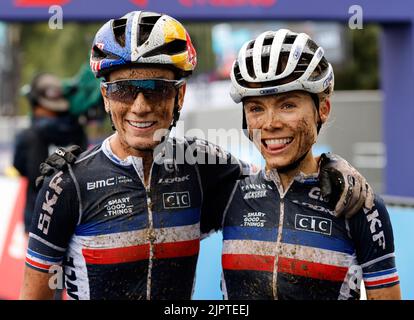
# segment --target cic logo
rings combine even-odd
[[[295,214],[295,229],[299,230],[303,230],[313,232],[329,235],[331,235],[332,229],[332,220],[325,218],[318,217],[312,216],[308,216],[299,214]]]
[[[190,200],[190,196],[188,191],[183,192],[163,193],[163,200],[164,208],[166,209],[187,208],[191,206]]]

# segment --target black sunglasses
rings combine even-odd
[[[124,80],[118,80],[111,82],[102,82],[100,85],[106,89],[106,97],[107,97],[113,100],[129,104],[132,104],[135,100],[140,92],[144,95],[145,99],[150,103],[157,104],[164,100],[176,97],[177,89],[184,84],[184,80],[151,79],[126,79]]]

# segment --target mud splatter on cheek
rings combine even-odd
[[[298,139],[299,147],[303,150],[307,148],[316,142],[316,129],[314,124],[309,122],[306,118],[300,118],[296,123],[296,125],[288,125],[293,132],[296,132],[296,138]]]

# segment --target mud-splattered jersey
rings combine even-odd
[[[200,238],[213,230],[218,230],[222,222],[222,211],[230,195],[219,191],[223,185],[235,183],[246,166],[216,146],[203,140],[187,138],[183,140],[170,139],[167,144],[175,152],[174,158],[160,157],[152,165],[149,186],[144,186],[142,158],[130,156],[122,161],[112,153],[108,139],[101,145],[82,155],[76,163],[65,172],[59,172],[46,182],[38,195],[34,219],[32,224],[26,262],[28,266],[47,273],[52,265],[63,265],[67,292],[72,299],[191,299]],[[199,158],[191,163],[179,160],[181,154],[187,161],[190,154]],[[219,209],[218,203],[222,203],[223,207]]]
[[[336,218],[321,197],[319,183],[316,177],[297,176],[287,190],[283,192],[278,175],[273,171],[266,174],[262,171],[238,182],[234,188],[224,219],[223,232],[224,239],[222,256],[223,274],[222,288],[225,298],[230,299],[359,299],[361,280],[367,290],[392,286],[399,283],[395,262],[393,236],[389,215],[381,199],[376,196],[373,207],[362,209],[350,219]]]

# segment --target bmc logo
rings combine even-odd
[[[295,229],[299,230],[303,230],[329,235],[331,235],[332,229],[332,220],[324,218],[312,216],[308,216],[297,214],[295,216]]]
[[[96,189],[103,188],[103,187],[115,185],[115,179],[114,177],[104,180],[100,180],[92,182],[87,182],[87,190],[91,190]]]
[[[163,204],[165,209],[166,209],[187,208],[191,206],[189,191],[184,192],[164,193],[163,196]]]

